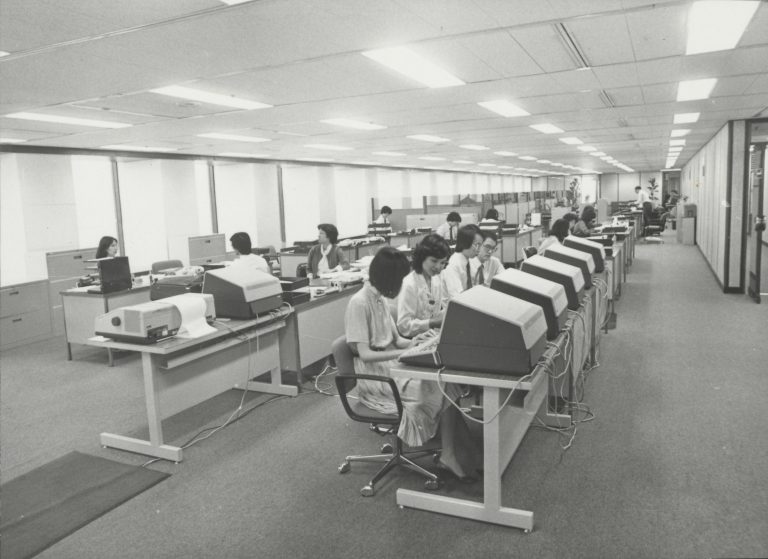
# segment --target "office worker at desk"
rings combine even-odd
[[[265,272],[271,275],[271,271],[268,264],[264,258],[258,255],[251,253],[252,248],[250,236],[244,232],[237,232],[230,237],[230,242],[233,248],[239,255],[230,266],[235,267],[246,267],[249,269]]]
[[[650,198],[649,194],[644,191],[640,185],[635,187],[636,199],[634,203],[638,208],[642,208],[644,202],[649,202]]]
[[[489,208],[486,213],[485,217],[479,222],[480,224],[489,223],[499,222],[499,211],[494,208]]]
[[[574,228],[576,224],[579,220],[578,214],[573,212],[569,212],[564,214],[562,218],[568,223],[568,228],[570,233],[572,233]]]
[[[319,244],[312,247],[309,252],[308,257],[308,271],[317,277],[319,273],[345,270],[349,269],[349,263],[345,254],[336,244],[338,240],[338,229],[334,225],[325,223],[318,225],[318,240]]]
[[[102,258],[113,257],[117,256],[118,246],[118,242],[116,238],[109,236],[103,236],[100,240],[98,246],[95,256],[96,259]]]
[[[458,233],[459,225],[463,219],[461,217],[457,212],[453,211],[446,216],[446,222],[437,227],[436,232],[445,238],[451,245],[456,242]]]
[[[396,360],[403,351],[414,343],[400,336],[384,297],[393,298],[398,297],[404,277],[408,274],[409,264],[403,253],[391,247],[385,247],[378,251],[371,263],[369,271],[370,281],[350,299],[345,316],[345,329],[347,342],[355,354],[354,363],[355,373],[390,377],[390,367],[399,365]],[[465,482],[476,481],[471,475],[481,466],[479,454],[471,439],[466,425],[457,410],[442,393],[434,381],[395,379],[403,405],[403,416],[397,435],[408,446],[423,446],[440,431],[442,448],[439,464]],[[396,412],[396,405],[388,388],[377,382],[357,380],[358,396],[362,404],[381,413],[392,414]],[[457,386],[449,384],[443,387],[449,398],[456,402],[461,395]]]
[[[385,205],[380,209],[380,214],[374,223],[381,224],[390,224],[390,217],[392,213],[392,210],[389,206]]]
[[[435,232],[425,236],[413,250],[412,265],[413,271],[407,275],[403,281],[402,288],[397,300],[397,325],[400,335],[411,338],[432,328],[438,328],[442,325],[443,311],[443,287],[440,275],[447,263],[451,250],[446,240]]]
[[[569,235],[569,223],[563,218],[555,220],[550,229],[549,234],[546,238],[542,240],[538,248],[538,253],[542,254],[549,246],[562,244],[563,240]]]
[[[484,285],[489,287],[493,277],[504,271],[504,267],[501,261],[493,255],[497,250],[497,245],[498,241],[495,233],[491,231],[482,231],[483,240],[476,257],[479,262],[475,280],[473,282],[474,285]]]
[[[442,274],[443,280],[443,292],[444,302],[446,302],[465,290],[475,285],[480,263],[476,257],[483,242],[483,238],[478,227],[474,225],[465,225],[458,230],[455,251],[451,256],[447,266]]]
[[[579,220],[574,227],[573,231],[573,235],[581,237],[587,237],[591,235],[595,220],[597,216],[595,209],[591,206],[585,206]]]

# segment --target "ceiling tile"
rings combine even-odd
[[[686,28],[688,5],[682,4],[673,6],[661,7],[652,10],[643,10],[627,14],[626,19],[636,60],[645,60],[684,55],[686,46]]]
[[[625,15],[621,14],[603,17],[579,19],[567,23],[566,27],[572,35],[588,61],[590,66],[595,67],[635,61],[635,57],[630,39]]]

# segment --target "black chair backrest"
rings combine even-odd
[[[308,271],[308,267],[307,263],[302,263],[297,266],[296,273],[295,277],[307,277]]]

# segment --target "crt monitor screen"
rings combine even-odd
[[[130,289],[132,285],[131,273],[128,258],[124,256],[98,260],[98,264],[102,293],[110,293]]]
[[[605,251],[603,243],[571,235],[568,235],[563,241],[564,246],[590,254],[594,260],[595,272],[599,273],[603,272],[604,268]],[[610,239],[607,243],[611,243]]]
[[[580,269],[583,275],[585,288],[591,287],[592,283],[591,275],[595,269],[594,262],[590,254],[558,244],[553,244],[544,250],[542,254],[547,257],[576,267]]]

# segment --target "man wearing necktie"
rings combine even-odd
[[[456,246],[446,268],[441,275],[443,279],[443,300],[445,304],[452,298],[463,291],[472,287],[475,283],[474,279],[477,275],[480,263],[476,257],[483,241],[479,228],[475,225],[466,225],[458,229],[456,237]]]
[[[452,245],[457,242],[459,226],[462,220],[460,215],[456,212],[450,212],[447,217],[445,222],[437,228],[436,233],[439,234],[448,241],[449,245]]]
[[[476,278],[475,285],[484,285],[489,286],[493,277],[503,271],[504,267],[500,260],[493,255],[497,249],[497,238],[494,232],[486,232],[482,232],[483,241],[478,253],[477,258],[479,264]]]

